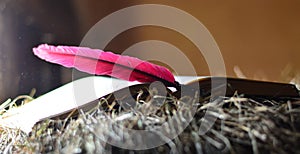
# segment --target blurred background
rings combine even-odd
[[[47,92],[72,80],[72,70],[42,61],[33,55],[32,48],[42,43],[78,46],[85,35],[93,25],[109,14],[120,9],[139,4],[162,4],[172,6],[187,12],[203,23],[215,39],[220,49],[224,59],[228,76],[239,77],[245,76],[251,79],[288,82],[300,69],[300,28],[300,0],[272,0],[262,1],[258,0],[248,1],[219,1],[215,0],[205,1],[199,0],[187,1],[174,0],[170,1],[138,0],[115,1],[103,0],[88,0],[84,1],[76,0],[66,0],[62,1],[56,0],[0,0],[0,101],[2,102],[8,98],[12,98],[22,94],[28,94],[32,88],[37,88],[37,96]],[[155,26],[142,26],[125,31],[113,39],[105,49],[117,53],[121,53],[135,43],[147,40],[160,40],[174,45],[187,55],[196,69],[198,75],[210,75],[206,62],[194,44],[185,37],[177,32],[169,29]],[[123,22],[129,22],[137,17],[133,17],[129,19],[123,19]]]

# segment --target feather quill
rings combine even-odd
[[[46,61],[62,65],[69,68],[72,67],[84,72],[92,74],[101,75],[106,75],[125,80],[132,81],[146,82],[161,81],[169,86],[177,86],[178,84],[175,80],[173,75],[167,68],[144,61],[134,57],[126,56],[115,54],[111,52],[107,52],[97,49],[91,49],[86,47],[64,46],[55,46],[43,44],[33,49],[34,54],[40,58]]]

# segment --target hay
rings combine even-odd
[[[136,103],[128,102],[127,98],[116,101],[112,96],[108,96],[99,100],[99,105],[93,109],[86,113],[80,112],[79,116],[60,119],[51,119],[43,121],[35,125],[31,134],[26,135],[18,130],[1,127],[1,143],[0,150],[5,153],[81,153],[128,153],[132,151],[136,153],[243,153],[300,153],[300,148],[297,143],[300,143],[300,101],[294,100],[275,101],[262,98],[245,98],[237,94],[231,97],[224,97],[215,98],[212,102],[207,98],[198,98],[196,94],[179,98],[174,97],[171,92],[166,96],[161,96],[154,90],[145,88],[134,94]],[[135,151],[117,147],[109,144],[102,140],[101,135],[105,136],[109,139],[119,139],[123,143],[125,147],[142,141],[142,136],[140,137],[141,141],[132,141],[132,137],[126,134],[122,134],[118,126],[122,126],[130,129],[139,130],[155,130],[155,126],[159,126],[166,122],[169,124],[163,129],[168,132],[174,132],[183,130],[179,135],[169,142],[165,144],[146,150],[137,150]],[[118,103],[130,103],[135,105],[125,109]],[[188,122],[187,127],[180,127],[176,124]],[[209,130],[204,134],[199,134],[199,131],[204,131]],[[216,119],[216,121],[212,123],[212,119]],[[189,123],[188,117],[192,119]],[[192,111],[196,111],[194,116]],[[169,120],[172,118],[176,120]]]

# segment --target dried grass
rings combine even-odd
[[[60,119],[51,119],[43,121],[35,125],[31,134],[27,135],[18,130],[0,127],[1,137],[0,136],[1,143],[0,150],[4,153],[116,153],[128,153],[133,150],[128,150],[113,146],[105,142],[101,139],[101,135],[113,139],[119,139],[125,145],[131,146],[137,141],[132,141],[131,136],[127,136],[121,133],[118,126],[123,126],[127,128],[138,130],[154,130],[155,126],[159,126],[165,122],[169,124],[164,130],[170,132],[175,132],[179,129],[184,130],[177,137],[163,145],[146,150],[132,151],[136,153],[243,153],[300,153],[300,122],[300,101],[294,100],[275,101],[262,98],[245,98],[237,94],[231,97],[217,98],[212,102],[207,98],[198,98],[197,94],[188,96],[184,96],[177,98],[170,93],[166,96],[160,96],[154,89],[149,90],[145,88],[133,95],[136,101],[131,108],[124,109],[119,103],[128,103],[127,98],[117,101],[111,96],[100,99],[98,106],[86,113],[80,112],[79,116]],[[186,122],[187,117],[194,116],[186,128],[178,127],[177,123]],[[199,134],[199,130],[202,131],[207,129],[208,131],[204,135]],[[196,115],[192,115],[193,109],[196,109]],[[217,119],[213,124],[212,119]],[[172,116],[175,120],[169,120]],[[160,138],[164,139],[162,133]],[[162,104],[158,103],[163,100]]]

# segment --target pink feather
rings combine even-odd
[[[40,58],[50,62],[62,65],[66,67],[73,67],[81,71],[86,72],[91,74],[102,75],[107,75],[118,78],[130,81],[150,82],[157,81],[161,81],[168,85],[175,86],[176,82],[173,75],[167,68],[144,61],[137,58],[115,54],[111,52],[105,52],[101,50],[97,49],[92,49],[85,47],[59,46],[54,46],[43,44],[33,49],[34,54]]]

